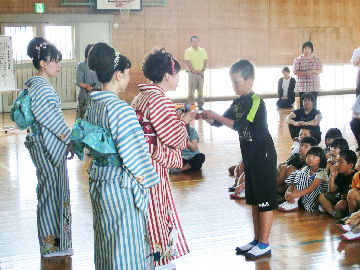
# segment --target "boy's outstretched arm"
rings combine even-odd
[[[204,110],[201,114],[202,119],[203,119],[212,125],[213,125],[215,121],[222,125],[224,125],[228,127],[233,129],[234,127],[234,120],[225,116],[220,115],[210,110]],[[228,115],[226,111],[224,115]],[[216,123],[215,124],[216,126]]]
[[[206,110],[202,112],[202,118],[205,120],[210,120],[208,121],[215,120],[211,122],[213,122],[216,121],[223,125],[230,127],[228,128],[233,128],[234,122],[234,120],[228,118],[220,115],[210,110]],[[211,124],[214,124],[212,123],[208,122]]]

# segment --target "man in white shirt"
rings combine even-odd
[[[352,56],[351,61],[352,65],[358,69],[356,84],[356,98],[360,93],[360,60],[360,47],[356,49],[355,49]]]

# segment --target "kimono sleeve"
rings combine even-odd
[[[49,87],[44,87],[39,91],[33,91],[37,94],[31,97],[31,106],[34,116],[43,128],[44,127],[57,137],[61,141],[65,144],[69,144],[70,140],[71,131],[68,126],[67,126],[60,107],[60,102],[53,89]]]
[[[185,122],[177,119],[175,112],[175,108],[171,101],[168,97],[159,95],[155,95],[149,99],[149,105],[150,121],[155,130],[156,134],[162,143],[171,148],[176,149],[184,149],[187,145],[187,139],[188,137]]]
[[[131,107],[124,102],[120,103],[117,102],[112,104],[108,110],[110,131],[118,152],[123,161],[123,166],[127,168],[130,173],[137,178],[143,178],[142,185],[145,187],[150,187],[160,182],[160,180],[149,158],[148,150],[148,146],[145,140],[143,131],[139,124],[138,120],[132,107]]]

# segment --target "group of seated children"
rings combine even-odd
[[[311,136],[313,132],[305,127],[300,130],[299,136],[294,142],[291,156],[285,161],[278,164],[278,183],[279,201],[284,201],[278,208],[279,211],[294,211],[301,207],[310,212],[318,211],[328,213],[341,222],[337,225],[341,230],[345,232],[341,237],[348,240],[360,239],[360,173],[355,168],[357,161],[357,157],[355,152],[350,150],[347,141],[342,137],[341,131],[335,128],[328,131],[325,137],[326,148],[323,149],[317,146],[317,141]],[[244,198],[244,176],[242,171],[240,162],[234,171],[235,177],[235,185],[228,189],[236,192],[229,196],[234,199],[239,199]],[[232,173],[232,168],[229,168],[229,172]]]
[[[357,162],[357,157],[355,151],[349,150],[349,146],[345,138],[335,136],[341,136],[341,132],[337,129],[330,129],[325,137],[326,150],[314,145],[308,140],[312,137],[305,137],[300,140],[299,156],[303,158],[305,155],[305,163],[302,169],[292,171],[285,180],[285,185],[279,185],[279,194],[286,187],[285,197],[286,201],[279,206],[279,211],[292,211],[296,210],[301,206],[307,211],[311,212],[315,211],[326,212],[342,222],[338,227],[347,232],[341,237],[349,240],[360,239],[360,227],[358,226],[360,222],[360,213],[359,173],[354,169]],[[284,171],[281,166],[279,170],[278,181],[283,176]]]

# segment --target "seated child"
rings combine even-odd
[[[229,192],[234,192],[239,183],[239,179],[242,174],[243,174],[244,170],[244,165],[241,157],[240,160],[238,164],[230,167],[228,170],[230,174],[231,175],[235,176],[235,180],[234,185],[228,188]]]
[[[348,201],[348,205],[350,214],[354,213],[355,212],[360,209],[360,172],[357,172],[354,176],[352,180],[351,190],[348,193],[348,198],[347,196]]]
[[[241,161],[235,170],[235,188],[233,191],[235,192],[232,194],[230,194],[230,198],[235,199],[244,199],[245,197],[245,177],[243,161],[241,159]]]
[[[325,153],[328,153],[330,151],[330,147],[332,142],[335,138],[339,138],[343,136],[342,135],[341,131],[337,128],[330,128],[327,132],[325,136],[325,143],[326,147],[324,149]]]
[[[320,211],[328,212],[332,216],[338,219],[340,219],[344,217],[348,211],[347,195],[349,191],[355,171],[354,169],[356,162],[357,158],[355,153],[351,150],[342,150],[337,157],[337,162],[330,169],[330,174],[328,188],[330,193],[320,193],[318,200],[321,207],[319,207]]]
[[[285,198],[287,201],[280,205],[279,208],[280,211],[293,211],[298,209],[299,198],[306,211],[312,212],[318,210],[318,204],[317,197],[322,193],[327,192],[327,181],[328,179],[325,168],[326,166],[326,157],[324,152],[321,147],[314,146],[310,148],[307,153],[306,158],[306,166],[302,170],[297,173],[293,184],[289,186],[288,190],[285,194]]]
[[[202,166],[205,160],[205,155],[201,153],[200,152],[198,148],[199,138],[197,131],[192,127],[190,125],[188,128],[188,140],[187,147],[182,150],[183,160],[183,167],[181,168],[173,168],[169,170],[169,173],[177,173],[182,172],[186,170],[199,170]]]
[[[292,146],[292,150],[291,154],[293,155],[297,153],[299,153],[300,141],[305,137],[313,137],[313,131],[311,129],[307,127],[302,127],[299,133],[299,137],[298,138],[294,138],[294,141]]]
[[[290,157],[286,163],[280,167],[278,173],[277,177],[278,189],[279,193],[282,194],[287,190],[289,184],[293,183],[296,175],[296,170],[302,169],[305,165],[306,155],[309,149],[313,146],[317,146],[317,141],[312,137],[304,137],[300,142],[299,153],[294,155]],[[286,180],[290,177],[290,178],[287,182]],[[280,201],[282,196],[279,197]]]
[[[339,228],[344,232],[346,232],[340,237],[346,240],[353,240],[360,239],[360,210],[356,212],[351,214],[351,216],[344,219],[342,220],[346,222],[345,223],[344,225],[340,224],[337,224],[338,228]]]
[[[330,170],[330,166],[334,165],[336,161],[337,156],[341,150],[349,150],[349,146],[347,141],[343,138],[335,138],[330,145],[330,151],[326,154],[327,162],[326,170],[329,175]]]

